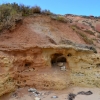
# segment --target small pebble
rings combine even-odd
[[[44,96],[46,94],[42,93],[41,92],[41,96]]]
[[[38,91],[34,88],[30,88],[29,90],[28,88],[28,92],[34,92]]]
[[[56,64],[60,67],[61,67],[65,64],[61,62],[60,62]]]
[[[58,98],[58,96],[53,96],[50,98]]]
[[[78,94],[85,95],[91,95],[94,94],[90,91],[86,91],[88,92],[80,91],[82,92],[78,92]]]
[[[62,71],[65,71],[66,69],[65,65],[64,67],[63,65],[61,68]]]
[[[42,100],[38,97],[34,97],[36,98],[33,100]]]
[[[34,94],[35,98],[36,97],[40,96],[38,94]]]

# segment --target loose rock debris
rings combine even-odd
[[[36,98],[33,100],[42,100],[38,97],[34,97]]]
[[[85,92],[85,91],[81,91],[76,94],[71,93],[68,95],[68,100],[74,100],[77,95],[92,95],[94,93],[90,91]],[[30,89],[28,89],[28,92],[32,92],[34,94],[35,98],[34,100],[41,100],[41,98],[38,97],[38,96],[43,95],[37,91],[35,88],[30,88]],[[52,98],[55,99],[59,97],[55,95],[50,98]],[[44,95],[44,94],[43,94]]]
[[[35,88],[31,88],[27,90],[29,91],[27,92],[32,92],[36,98],[37,97],[41,95],[40,94]]]
[[[58,98],[58,96],[54,95],[56,96],[52,96],[51,98]]]
[[[88,92],[82,91],[80,92],[79,92],[76,94],[70,93],[68,96],[68,100],[74,100],[77,95],[89,95],[94,94],[90,91],[86,91]]]
[[[12,97],[17,97],[18,95],[16,92],[12,94]]]
[[[89,95],[94,94],[90,91],[86,91],[88,92],[80,91],[82,92],[78,92],[78,94],[85,95]]]
[[[68,100],[72,100],[75,99],[76,95],[77,94],[70,93],[68,96]]]
[[[66,66],[64,66],[60,67],[61,70],[64,71],[66,70]]]
[[[34,88],[30,88],[29,87],[28,92],[36,92],[38,91]]]

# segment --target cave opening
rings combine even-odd
[[[54,68],[60,68],[62,70],[66,69],[67,63],[66,57],[61,53],[54,53],[56,54],[52,54],[51,57],[51,66]]]

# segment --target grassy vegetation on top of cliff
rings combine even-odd
[[[20,4],[20,5],[16,3],[8,3],[0,5],[0,32],[6,29],[7,30],[13,31],[12,30],[16,28],[17,23],[22,22],[23,18],[23,16],[29,16],[35,14],[52,15],[51,16],[51,17],[49,18],[54,19],[58,21],[66,23],[67,21],[65,17],[60,15],[53,14],[53,13],[49,11],[51,10],[40,10],[42,9],[38,6],[33,6],[33,7],[22,5],[24,4]]]
[[[19,12],[19,7],[15,4],[11,4],[7,3],[9,4],[4,4],[0,5],[0,31],[2,31],[4,29],[11,29],[15,28],[16,23],[17,21],[23,19],[21,17],[22,15],[20,11]]]
[[[22,21],[23,17],[23,16],[27,16],[32,15],[35,13],[48,15],[53,14],[48,10],[40,10],[42,9],[38,6],[35,6],[31,7],[23,5],[19,5],[16,3],[8,3],[0,5],[0,32],[4,30],[5,29],[9,30],[13,30],[16,26],[17,22],[18,22]]]

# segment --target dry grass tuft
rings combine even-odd
[[[79,31],[76,31],[82,38],[87,44],[93,44],[93,41],[90,39],[83,33]]]
[[[52,14],[51,19],[56,20],[62,22],[67,23],[67,21],[65,17],[60,15],[53,15]]]
[[[94,32],[93,32],[89,30],[87,30],[83,31],[91,35],[95,35]]]

